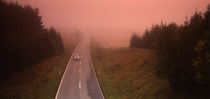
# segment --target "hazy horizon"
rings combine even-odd
[[[88,0],[84,1],[78,0],[50,0],[52,1],[46,0],[7,0],[10,1],[16,1],[23,5],[28,4],[34,7],[39,8],[43,23],[47,27],[55,27],[58,31],[68,33],[75,30],[79,30],[85,32],[91,33],[95,33],[98,37],[103,43],[107,43],[113,41],[113,44],[106,44],[111,46],[115,45],[119,46],[120,45],[124,47],[128,45],[129,40],[132,33],[133,32],[143,33],[145,29],[149,28],[155,24],[160,24],[162,20],[162,22],[167,24],[171,22],[174,22],[178,24],[183,24],[187,17],[188,19],[197,11],[205,12],[207,6],[210,1],[206,0],[198,1],[200,0],[139,0],[126,0],[122,1],[116,0],[117,1],[107,0]],[[123,44],[117,44],[121,42]]]
[[[32,6],[40,9],[40,14],[42,18],[44,25],[48,27],[52,26],[58,29],[67,28],[72,28],[84,30],[107,29],[122,30],[126,30],[143,31],[147,28],[151,27],[151,25],[160,23],[162,20],[164,23],[175,22],[181,25],[185,20],[187,15],[188,19],[196,10],[199,11],[204,12],[208,3],[210,3],[210,0],[201,0],[203,1],[195,0],[138,0],[126,0],[122,1],[116,0],[117,1],[107,0],[88,0],[84,1],[78,0],[24,0],[7,0],[10,1],[16,1],[21,4],[28,4]]]

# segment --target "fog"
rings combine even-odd
[[[128,46],[128,42],[131,32],[137,32],[142,33],[145,29],[150,27],[154,24],[159,24],[162,20],[164,23],[175,22],[181,25],[186,19],[186,17],[190,17],[196,10],[199,11],[204,12],[207,6],[210,1],[208,0],[17,0],[18,3],[23,4],[28,4],[32,6],[40,9],[40,15],[42,16],[43,24],[48,27],[52,26],[59,30],[63,32],[67,32],[71,31],[75,29],[85,32],[90,33],[88,32],[94,33],[103,41],[107,43],[108,45],[113,46]],[[114,40],[112,44],[108,43]],[[17,1],[15,0],[8,0],[11,1]]]

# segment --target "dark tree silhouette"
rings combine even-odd
[[[130,47],[137,48],[145,48],[154,49],[157,57],[158,64],[156,73],[159,78],[167,79],[173,92],[177,94],[184,93],[195,98],[205,98],[210,97],[209,92],[210,94],[210,4],[204,14],[197,12],[193,15],[189,21],[187,19],[184,24],[179,26],[175,23],[156,25],[152,26],[151,30],[146,30],[143,36],[141,38],[135,34],[132,37],[130,41]]]
[[[62,53],[64,49],[62,40],[60,35],[54,28],[48,29],[44,28],[42,24],[41,17],[39,14],[39,10],[37,8],[33,8],[28,5],[24,6],[19,5],[16,3],[8,2],[0,0],[0,68],[1,66],[0,72],[0,76],[2,79],[7,78],[13,73],[23,68],[31,65],[43,59]]]

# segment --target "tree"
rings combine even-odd
[[[0,74],[1,80],[8,78],[13,73],[21,69],[31,65],[43,59],[48,58],[52,56],[57,55],[63,52],[64,50],[63,43],[60,35],[54,28],[48,29],[44,28],[42,24],[41,17],[39,14],[39,10],[37,8],[33,8],[28,5],[24,6],[19,5],[16,3],[8,2],[0,0],[0,53],[1,51],[0,58],[0,68],[1,66]]]

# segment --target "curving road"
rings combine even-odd
[[[94,68],[92,64],[90,53],[90,38],[87,36],[83,38],[77,46],[68,63],[62,79],[57,92],[55,99],[104,99],[104,97],[97,80],[97,78],[95,74]],[[78,53],[81,58],[80,60],[75,60],[73,59],[76,53]]]

